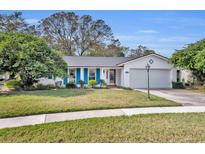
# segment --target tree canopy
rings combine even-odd
[[[136,47],[138,48],[132,49],[131,49],[128,55],[130,57],[136,58],[139,57],[145,56],[150,54],[155,53],[155,51],[148,48],[144,46],[140,45],[138,46]]]
[[[15,12],[9,15],[4,14],[0,14],[0,32],[18,32],[38,35],[39,37],[44,39],[48,44],[52,48],[61,54],[66,55],[91,56],[123,56],[138,57],[154,53],[154,50],[151,50],[144,46],[140,45],[134,49],[128,49],[128,47],[122,46],[120,40],[114,38],[111,27],[107,24],[101,19],[93,20],[92,16],[86,15],[80,16],[73,12],[58,12],[51,15],[45,18],[40,21],[35,25],[31,25],[27,23],[23,16],[21,12]]]
[[[40,21],[39,29],[42,37],[53,47],[58,50],[65,55],[77,55],[81,56],[92,55],[96,56],[101,55],[108,55],[112,56],[121,55],[124,54],[118,52],[123,52],[121,48],[116,43],[112,43],[114,39],[111,27],[105,23],[102,19],[93,20],[91,16],[87,15],[80,16],[72,12],[59,12],[54,14]],[[115,46],[115,50],[112,51],[108,48]]]
[[[97,56],[110,57],[114,56],[112,57],[124,57],[126,52],[127,52],[128,48],[125,47],[121,45],[120,41],[118,40],[113,39],[110,44],[106,45],[107,44],[100,44],[102,45],[97,44],[92,46],[93,47],[89,49],[87,53],[88,56]]]
[[[176,50],[176,52],[172,55],[171,60],[172,63],[177,67],[178,67],[191,70],[192,71],[194,76],[200,81],[205,81],[205,39],[198,41],[195,43],[194,43],[187,45],[188,46],[181,50]]]
[[[64,76],[66,65],[66,64],[63,60],[60,55],[49,47],[48,46],[43,40],[39,38],[29,34],[18,33],[14,33],[8,32],[10,33],[0,33],[0,70],[3,70],[5,72],[9,72],[13,78],[17,75],[19,75],[23,85],[27,86],[31,86],[34,82],[36,80],[37,80],[42,77],[46,77],[51,74],[55,76]]]
[[[28,24],[22,16],[22,13],[20,12],[15,12],[9,15],[4,14],[0,14],[0,32],[21,32],[35,34],[37,33],[35,26],[36,25],[32,25]]]

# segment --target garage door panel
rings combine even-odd
[[[154,69],[156,70],[150,70],[150,88],[170,88],[170,70],[160,70]],[[130,69],[130,87],[133,88],[147,88],[147,71],[144,69]]]

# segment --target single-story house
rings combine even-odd
[[[51,84],[58,80],[59,81],[61,80],[64,86],[70,82],[75,82],[79,87],[80,80],[84,81],[85,85],[87,85],[89,80],[96,80],[97,84],[100,84],[100,80],[104,80],[107,85],[114,85],[123,87],[136,88],[147,88],[147,74],[146,65],[149,64],[150,66],[150,88],[172,88],[172,81],[177,81],[177,69],[174,68],[172,64],[170,64],[168,58],[165,57],[158,54],[152,54],[145,56],[133,59],[134,58],[122,57],[95,57],[73,56],[65,56],[64,59],[68,66],[67,72],[69,76],[63,79],[57,78],[53,79],[51,76],[49,79],[41,79],[40,83],[47,84]]]

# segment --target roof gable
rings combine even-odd
[[[168,58],[158,54],[154,53],[155,54],[150,54],[145,56],[134,58],[136,59],[131,59],[127,61],[117,64],[119,66],[123,66],[125,64],[138,60],[145,58],[147,58],[151,56],[155,56],[163,60],[168,61],[170,60]]]

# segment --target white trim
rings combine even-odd
[[[116,85],[116,70],[114,69],[109,69],[109,74],[108,72],[109,76],[109,85]],[[110,80],[110,71],[113,70],[114,70],[114,83],[111,83]]]
[[[68,66],[68,68],[86,68],[90,69],[94,68],[92,69],[97,68],[110,69],[123,69],[123,67],[117,67],[119,66],[114,67],[110,67],[98,66]]]
[[[89,76],[90,70],[94,70],[95,72],[95,81],[96,79],[96,68],[88,68],[88,83],[90,79],[89,80]]]
[[[77,72],[75,68],[68,68],[68,84],[70,81],[70,69],[74,69],[75,73],[73,74],[75,74],[74,83],[76,83],[76,80]]]
[[[84,81],[84,68],[81,67],[80,70],[80,80]]]
[[[173,70],[170,68],[171,69],[167,68],[150,68],[150,70]],[[146,68],[136,68],[138,67],[134,68],[130,67],[129,69],[135,69],[142,70],[146,70]]]
[[[127,61],[123,63],[117,64],[117,66],[123,66],[125,64],[135,61],[145,58],[152,56],[155,56],[166,61],[168,61],[168,58],[161,56],[157,54],[151,54],[149,55],[137,58]]]

